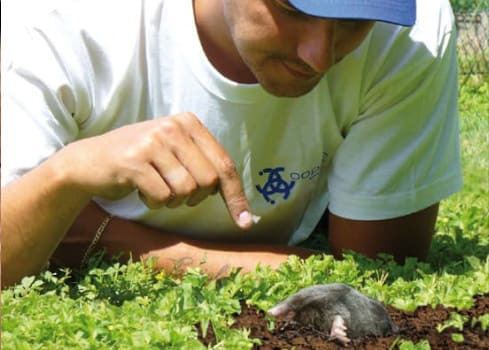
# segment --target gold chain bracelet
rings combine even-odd
[[[92,240],[83,257],[81,261],[81,265],[84,266],[87,262],[89,257],[93,251],[96,245],[97,244],[106,228],[114,216],[110,213],[102,222],[98,228],[93,239]]]

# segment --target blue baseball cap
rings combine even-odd
[[[290,4],[300,11],[304,13],[312,16],[328,18],[349,19],[370,20],[381,21],[406,26],[410,26],[414,25],[416,18],[416,0],[289,0]],[[431,0],[421,0],[425,2]]]

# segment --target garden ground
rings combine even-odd
[[[474,297],[474,307],[459,312],[454,308],[447,308],[439,305],[434,308],[427,306],[418,307],[414,312],[404,311],[387,306],[390,316],[400,329],[399,334],[381,338],[370,337],[363,339],[354,340],[347,348],[366,350],[392,349],[399,337],[417,344],[423,341],[428,342],[432,350],[448,350],[489,349],[489,339],[488,328],[484,330],[482,325],[479,321],[473,325],[465,324],[462,331],[453,326],[440,333],[436,328],[436,325],[448,321],[452,312],[459,314],[469,319],[475,319],[489,312],[489,294]],[[264,312],[254,307],[250,307],[243,303],[241,313],[236,316],[236,323],[231,327],[251,329],[250,337],[260,339],[262,345],[255,345],[254,349],[271,350],[277,349],[318,350],[334,350],[346,348],[328,339],[328,335],[317,331],[309,327],[289,321],[278,321],[273,330],[270,330]],[[201,337],[203,344],[215,344],[216,340],[211,327],[205,337]],[[459,341],[454,340],[452,334],[460,334],[464,337]]]

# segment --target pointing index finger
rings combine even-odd
[[[219,177],[219,187],[220,193],[233,220],[241,229],[249,229],[253,225],[254,217],[251,213],[248,201],[245,195],[240,178],[235,166],[234,162],[224,148],[214,137],[200,121],[197,117],[191,114],[187,114],[185,122],[189,124],[187,128],[194,142],[214,167]]]
[[[217,170],[220,178],[220,193],[233,219],[238,226],[243,229],[249,229],[253,224],[253,216],[250,211],[248,202],[243,189],[241,181],[233,162],[227,154],[224,158],[221,157],[218,162]]]

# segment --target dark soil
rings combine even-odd
[[[275,328],[271,331],[267,328],[268,323],[263,311],[250,307],[243,303],[241,314],[236,315],[236,321],[232,327],[249,329],[251,332],[250,337],[260,339],[262,344],[254,349],[273,350],[296,348],[296,350],[317,349],[323,350],[328,349],[363,349],[367,350],[388,349],[399,349],[396,345],[392,346],[396,341],[399,345],[399,339],[408,340],[417,343],[423,340],[427,340],[432,350],[444,350],[489,349],[489,336],[488,331],[483,331],[479,322],[472,329],[470,321],[465,324],[462,332],[450,327],[440,334],[435,327],[449,318],[451,312],[457,312],[471,319],[489,313],[489,294],[474,297],[474,305],[471,309],[458,311],[454,308],[439,306],[432,308],[428,306],[419,307],[413,312],[406,312],[388,306],[387,309],[392,319],[398,326],[400,330],[398,334],[392,336],[379,338],[371,337],[354,340],[346,347],[328,339],[328,335],[294,322],[279,320],[275,323]],[[215,337],[210,326],[206,338],[200,340],[206,345],[215,343]],[[451,335],[455,333],[463,333],[464,342],[458,343],[453,341]]]

